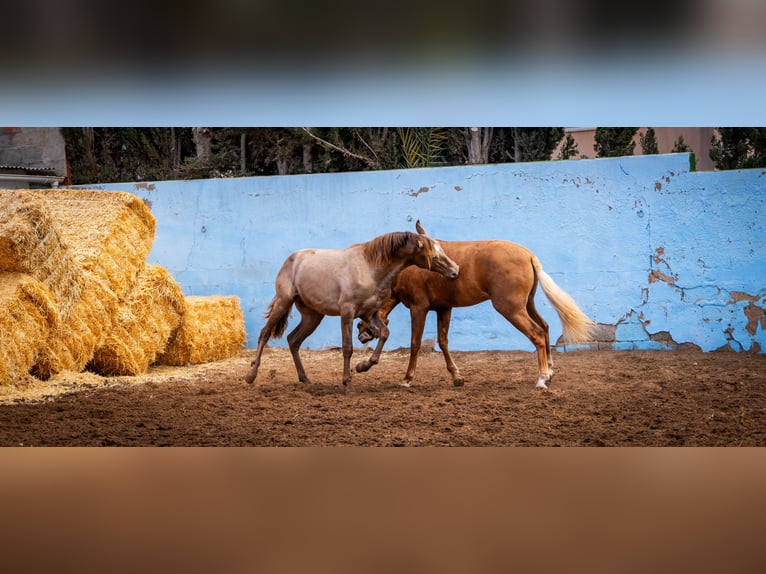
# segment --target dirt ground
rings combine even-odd
[[[254,386],[242,381],[254,353],[250,349],[229,360],[186,368],[156,367],[143,377],[101,377],[91,374],[63,374],[33,388],[0,390],[0,446],[595,446],[766,446],[766,355],[685,351],[612,351],[555,353],[555,374],[548,390],[535,389],[536,359],[532,353],[491,351],[453,353],[467,384],[454,388],[440,352],[422,352],[412,388],[400,386],[408,358],[407,349],[385,352],[379,365],[364,374],[354,373],[349,396],[342,391],[342,357],[339,350],[305,351],[301,354],[312,385],[299,384],[288,350],[267,348]],[[361,357],[360,351],[355,352],[352,365]]]

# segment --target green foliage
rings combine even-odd
[[[639,137],[641,147],[643,155],[650,155],[659,154],[658,141],[657,143],[656,134],[654,128],[649,127],[643,135],[642,133]]]
[[[309,128],[255,128],[241,127],[209,128],[211,154],[205,159],[198,157],[191,127],[181,128],[63,128],[73,184],[213,178],[244,176],[339,172],[466,164],[469,158],[465,128],[386,127],[358,128],[321,127]],[[564,134],[562,128],[497,128],[486,132],[490,135],[489,162],[548,160]]]
[[[633,139],[638,131],[638,128],[629,127],[615,128],[606,128],[600,127],[596,129],[594,138],[595,140],[594,149],[598,157],[616,157],[633,155],[635,147],[635,142]]]
[[[433,167],[446,164],[444,156],[448,139],[447,131],[443,128],[397,128],[397,133],[401,141],[403,160],[407,168]]]
[[[546,161],[550,159],[553,152],[564,136],[564,128],[495,128],[495,140],[490,151],[490,163],[512,162]]]
[[[578,147],[573,136],[569,133],[567,133],[564,142],[560,151],[558,155],[558,160],[567,160],[577,155],[578,151]]]
[[[719,170],[759,168],[766,167],[766,127],[740,127],[738,128],[718,128],[719,136],[714,135],[711,139],[710,157]]]
[[[684,140],[683,135],[679,135],[679,136],[674,143],[671,153],[680,153],[689,152],[693,151],[691,147],[686,144]]]
[[[72,173],[72,183],[77,184],[171,179],[179,176],[180,170],[178,158],[192,152],[191,129],[175,130],[171,128],[63,128],[67,155]]]

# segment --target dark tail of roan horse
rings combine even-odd
[[[264,316],[267,320],[266,326],[271,326],[271,332],[269,335],[269,339],[279,339],[283,336],[287,326],[288,319],[292,305],[290,305],[285,309],[279,309],[279,297],[275,296],[271,302],[267,311]]]

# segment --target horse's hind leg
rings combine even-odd
[[[452,377],[454,386],[463,386],[464,380],[461,378],[459,370],[452,359],[448,347],[448,335],[451,318],[452,308],[448,309],[437,311],[437,324],[438,344],[443,353],[447,368]]]
[[[311,382],[305,372],[299,353],[299,349],[304,340],[314,332],[324,317],[324,315],[307,307],[298,301],[296,301],[296,306],[301,314],[301,320],[297,327],[288,335],[287,339],[290,350],[298,376],[300,382],[309,384]]]
[[[258,345],[255,358],[251,363],[251,368],[245,377],[245,379],[248,384],[252,384],[256,379],[260,364],[262,354],[267,342],[270,337],[273,330],[273,324],[267,323],[261,331],[258,342]]]
[[[411,334],[410,357],[403,386],[409,387],[414,376],[419,353],[421,346],[428,309],[428,305],[418,305],[414,304],[410,306],[411,326]]]
[[[531,319],[525,307],[514,303],[511,301],[497,301],[493,299],[492,302],[495,309],[509,321],[533,343],[537,351],[538,365],[538,379],[536,385],[537,388],[547,388],[547,382],[550,380],[548,362],[545,331],[539,324]]]
[[[252,384],[256,378],[259,368],[263,351],[268,341],[272,336],[275,330],[280,323],[286,324],[286,318],[292,305],[292,301],[288,299],[275,299],[269,310],[268,318],[266,323],[260,332],[255,359],[251,363],[251,368],[245,378],[247,383]],[[282,336],[280,331],[279,336]]]
[[[547,323],[538,312],[534,304],[534,289],[527,300],[527,312],[532,320],[536,323],[543,329],[545,336],[545,344],[547,356],[548,374],[548,381],[553,376],[553,365],[549,333],[549,326]]]

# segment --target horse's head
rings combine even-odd
[[[409,232],[394,232],[379,236],[362,245],[364,256],[368,263],[375,265],[388,265],[394,260],[403,260],[407,263],[439,273],[448,278],[457,278],[459,271],[459,266],[446,255],[438,241],[429,237],[418,221],[416,225],[417,234]]]
[[[380,337],[380,329],[370,323],[361,318],[357,326],[358,334],[358,340],[363,344]],[[388,305],[378,311],[380,318],[385,325],[389,324],[388,314],[399,301],[394,301],[392,306],[390,301]]]
[[[416,223],[417,238],[415,254],[413,261],[416,266],[438,273],[448,278],[456,278],[459,273],[459,268],[458,264],[448,257],[441,246],[438,241],[429,237],[418,219]]]
[[[358,339],[362,344],[367,343],[374,339],[379,335],[375,333],[371,325],[364,321],[365,320],[360,320],[357,327],[358,331]]]

